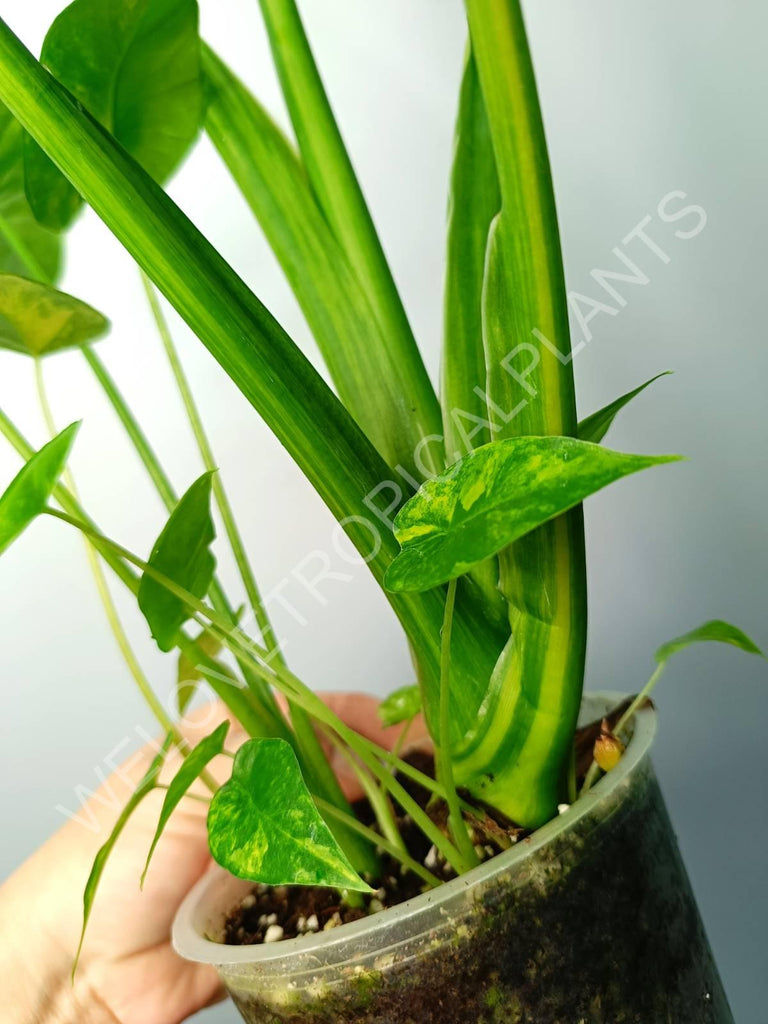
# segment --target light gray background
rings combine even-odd
[[[664,368],[676,370],[624,414],[611,439],[617,448],[686,453],[692,461],[626,481],[587,503],[592,611],[588,686],[637,689],[647,677],[657,643],[714,615],[733,619],[766,645],[766,553],[766,216],[765,6],[601,0],[538,0],[528,5],[530,28],[551,144],[570,287],[597,296],[590,269],[617,267],[610,251],[649,213],[649,231],[672,259],[665,265],[641,246],[627,250],[651,278],[647,287],[626,286],[627,308],[593,320],[594,340],[575,362],[584,414]],[[321,66],[431,370],[438,369],[446,186],[464,33],[459,0],[305,0],[302,6]],[[0,718],[4,836],[0,867],[6,874],[60,823],[56,804],[75,807],[75,785],[95,786],[97,765],[139,725],[152,727],[104,627],[77,538],[53,523],[39,523],[4,557],[0,581],[3,706]],[[679,657],[657,695],[664,716],[655,759],[738,1024],[764,1024],[768,997],[766,896],[768,691],[765,664],[734,651],[709,647]],[[265,589],[275,585],[311,551],[329,549],[331,519],[288,459],[199,343],[174,324]],[[115,327],[102,352],[165,458],[180,489],[200,471],[130,260],[90,213],[73,232],[65,287],[108,313]],[[351,584],[328,584],[325,607],[296,585],[291,592],[308,625],[278,615],[293,665],[314,685],[384,690],[410,680],[407,652],[396,623],[372,581],[360,570]],[[59,421],[86,418],[73,461],[90,511],[111,533],[139,551],[147,550],[162,521],[161,509],[78,355],[65,355],[47,365]],[[203,141],[170,190],[308,352],[317,355],[280,272],[207,142]],[[204,33],[284,121],[255,0],[201,0]],[[20,357],[0,357],[0,402],[38,443],[43,439],[28,366]],[[694,239],[680,240],[654,213],[660,198],[679,189],[707,210],[707,227]],[[35,51],[61,0],[0,1],[0,11]],[[151,649],[137,615],[127,607],[127,620],[158,688],[168,690],[174,669]],[[0,480],[8,479],[19,464],[5,446],[0,446]],[[226,1005],[201,1016],[207,1024],[235,1020]]]

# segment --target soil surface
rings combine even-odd
[[[405,868],[392,856],[381,853],[382,873],[380,878],[369,881],[378,888],[371,894],[361,895],[359,905],[343,902],[336,891],[318,887],[290,886],[272,887],[258,884],[232,911],[226,920],[224,942],[230,945],[251,945],[308,935],[349,923],[399,904],[421,893],[425,887],[423,880]],[[511,822],[501,820],[487,807],[484,821],[473,821],[473,840],[481,860],[489,859],[530,834]],[[446,881],[455,876],[452,869],[407,816],[398,816],[397,823],[410,855],[438,877]],[[606,722],[609,728],[616,723],[628,704],[629,699],[617,707],[607,719],[596,721],[578,730],[575,739],[577,782],[582,781],[591,763],[594,744]],[[397,775],[398,781],[441,828],[447,832],[445,804],[441,801],[430,801],[430,793],[408,777]],[[405,755],[408,762],[424,774],[434,778],[434,758],[424,751],[414,750]],[[353,807],[358,818],[366,825],[376,825],[368,801],[362,800]]]

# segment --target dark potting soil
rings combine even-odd
[[[376,888],[373,894],[363,894],[358,905],[344,902],[335,890],[297,886],[256,886],[229,915],[225,924],[224,943],[231,945],[251,945],[308,935],[352,922],[394,906],[420,894],[425,888],[423,880],[390,855],[382,853],[382,877],[370,881]],[[529,834],[513,823],[501,821],[487,808],[485,821],[474,823],[474,839],[481,861],[493,857]],[[455,873],[408,816],[398,816],[397,824],[410,855],[443,881],[448,881]],[[594,744],[601,730],[602,722],[596,721],[578,730],[575,740],[577,779],[582,780],[591,763]],[[446,830],[446,809],[444,803],[431,801],[429,792],[411,779],[400,774],[398,780],[414,799],[440,827]],[[434,777],[434,758],[424,751],[415,750],[406,755],[409,763],[424,774]],[[375,820],[368,801],[362,800],[353,808],[358,818],[366,825],[375,825]],[[614,725],[630,702],[626,701],[608,717],[608,726]]]

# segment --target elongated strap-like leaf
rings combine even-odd
[[[154,178],[162,182],[174,169],[199,131],[202,109],[197,0],[83,0],[73,0],[54,21],[43,43],[41,60],[99,122],[108,128]],[[26,193],[39,221],[58,231],[69,224],[82,203],[77,192],[35,142],[25,139]]]
[[[390,465],[402,465],[413,475],[425,424],[420,418],[421,384],[415,386],[411,369],[394,340],[383,332],[368,297],[321,210],[294,149],[260,104],[212,51],[204,47],[204,69],[210,90],[204,126],[257,218],[296,295],[343,403]]]
[[[425,368],[366,203],[322,83],[294,0],[260,0],[278,74],[309,180],[324,213],[366,292],[403,377],[410,382],[403,400],[413,401],[408,418],[420,427],[423,435],[440,435],[440,407]],[[437,472],[442,467],[434,459]]]
[[[210,849],[217,862],[238,877],[273,885],[289,884],[314,885],[367,892],[371,889],[356,873],[319,813],[305,784],[294,752],[289,744],[279,739],[253,739],[243,745],[237,753],[231,779],[214,795],[208,818]]]
[[[73,423],[30,457],[0,498],[0,554],[43,512],[63,470],[80,423]]]
[[[470,48],[467,55],[461,87],[449,201],[448,234],[441,397],[447,461],[449,465],[471,450],[491,441],[486,398],[486,368],[482,326],[482,294],[487,246],[491,224],[501,208],[501,199],[490,132],[474,58]]]
[[[173,740],[168,736],[121,813],[109,837],[97,853],[84,892],[83,902],[84,908],[83,921],[80,939],[72,971],[73,977],[77,969],[96,893],[106,864],[120,836],[135,811],[146,797],[157,788],[159,775]]]
[[[671,373],[671,371],[665,371],[656,375],[641,385],[625,394],[583,420],[578,424],[578,435],[579,439],[598,444],[605,436],[619,412],[650,385],[660,378]]]
[[[153,838],[141,878],[142,888],[146,878],[153,855],[171,816],[192,785],[201,775],[210,762],[222,753],[230,722],[225,721],[218,726],[215,731],[199,742],[186,756],[181,766],[168,787],[155,834]]]
[[[212,473],[205,473],[183,495],[155,544],[148,563],[150,567],[199,598],[204,596],[212,581],[216,563],[210,547],[215,537],[215,531],[210,509]],[[161,650],[167,652],[175,646],[178,631],[192,612],[182,601],[145,572],[142,578],[138,594],[138,603]]]
[[[0,274],[0,348],[37,357],[67,348],[81,347],[109,330],[109,321],[101,314],[84,302],[43,283],[12,275]]]
[[[0,98],[44,148],[171,302],[280,439],[364,556],[379,582],[398,547],[392,535],[372,508],[386,521],[390,492],[380,486],[392,477],[390,470],[313,368],[253,294],[169,198],[99,125],[81,111],[0,19]],[[459,605],[455,624],[456,650],[452,676],[456,697],[456,735],[471,725],[500,645],[493,631],[475,610]],[[392,595],[391,602],[416,652],[428,708],[436,703],[439,675],[438,639],[443,607],[441,595]]]
[[[489,230],[502,205],[489,126],[471,47],[468,47],[461,87],[449,197],[447,260],[444,303],[444,331],[441,400],[447,464],[451,464],[467,452],[491,441],[486,394],[486,367],[482,325],[482,295]],[[489,614],[503,623],[507,616],[506,604],[498,588],[500,572],[496,558],[475,567],[471,579],[479,587]]]
[[[487,372],[488,409],[494,440],[523,435],[576,435],[577,426],[566,297],[559,232],[543,123],[519,0],[466,0],[472,47],[489,122],[502,201],[501,211],[491,227],[483,295],[483,325]],[[506,658],[504,707],[517,709],[487,743],[476,760],[496,763],[503,744],[508,744],[509,762],[517,766],[510,776],[497,780],[497,791],[511,816],[522,823],[539,822],[556,811],[556,791],[569,751],[581,697],[586,647],[586,578],[583,521],[579,507],[539,529],[499,555],[500,589],[509,602],[513,642],[512,655]],[[514,761],[511,751],[540,728],[541,736],[526,746],[526,756]],[[523,701],[530,714],[519,713]]]
[[[61,259],[61,243],[58,235],[38,223],[29,205],[24,188],[23,147],[23,130],[11,113],[0,103],[0,273],[15,274],[54,284],[59,274]]]

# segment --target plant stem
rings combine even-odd
[[[284,666],[285,662],[275,632],[268,615],[238,527],[230,501],[217,468],[217,464],[187,377],[154,288],[147,276],[142,271],[141,278],[151,311],[175,380],[205,468],[214,474],[212,478],[213,492],[251,609],[268,653],[268,659]],[[311,722],[301,709],[291,704],[289,708],[296,739],[296,752],[310,788],[344,810],[348,806],[337,780],[328,762]],[[278,714],[269,688],[264,689],[263,700]]]
[[[266,666],[253,657],[254,651],[263,659],[268,659],[268,653],[249,638],[244,638],[230,626],[226,618],[124,547],[101,534],[90,526],[59,510],[48,508],[46,513],[95,538],[164,587],[214,626],[234,655],[240,653],[249,658],[254,671],[269,683],[278,687],[289,700],[293,700],[315,719],[331,727],[356,752],[363,762],[382,782],[392,795],[457,872],[464,870],[464,862],[459,852],[404,788],[381,765],[379,758],[386,753],[362,738],[333,713],[325,704],[288,669],[278,665]],[[372,745],[376,751],[376,756],[369,750]]]
[[[371,843],[393,856],[413,872],[420,877],[431,887],[438,887],[441,883],[439,879],[430,872],[426,868],[398,846],[392,845],[387,839],[352,816],[345,813],[320,798],[315,797],[315,804],[322,813],[334,818],[338,821],[365,838]]]
[[[380,831],[392,845],[405,850],[405,845],[397,826],[389,799],[368,771],[360,765],[346,745],[340,741],[329,728],[323,729],[330,742],[338,749],[352,769],[362,788],[368,800],[375,815]]]
[[[636,713],[644,704],[650,696],[664,671],[665,663],[660,663],[656,668],[647,682],[628,707],[616,724],[612,731],[617,736],[625,730]],[[581,795],[585,795],[591,788],[597,780],[601,770],[594,759],[588,771],[581,789]]]
[[[183,756],[189,751],[189,746],[157,697],[137,658],[123,627],[108,585],[96,548],[89,538],[82,534],[90,570],[105,614],[112,633],[127,667],[148,707],[165,733],[171,737]],[[36,358],[34,362],[36,386],[41,409],[49,435],[55,437],[57,430],[44,381],[42,359]],[[73,474],[66,466],[62,475],[72,495],[79,503],[79,494]],[[209,772],[203,772],[201,778],[206,786],[214,793],[218,787]]]
[[[82,347],[83,355],[109,400],[113,408],[124,427],[135,449],[151,478],[167,510],[171,513],[177,502],[177,496],[171,483],[152,447],[107,368],[92,347]]]
[[[125,662],[144,699],[163,730],[172,736],[177,745],[182,745],[183,741],[176,726],[167,714],[162,704],[155,694],[137,659],[121,623],[96,551],[90,539],[83,533],[83,538],[90,568],[101,602],[112,632]],[[51,437],[55,436],[57,431],[44,382],[42,360],[37,357],[34,361],[36,387],[40,405],[47,429]],[[71,471],[66,467],[62,475],[71,493],[79,501],[78,491]]]
[[[475,851],[464,821],[453,777],[450,749],[450,718],[451,714],[450,691],[450,665],[452,626],[457,584],[457,579],[453,578],[448,585],[443,624],[441,634],[441,671],[439,731],[436,753],[437,774],[444,788],[449,812],[449,824],[452,836],[466,864],[465,870],[478,865],[480,861]]]
[[[206,470],[214,473],[212,484],[214,495],[237,566],[253,613],[267,649],[282,661],[276,637],[268,616],[252,569],[246,553],[242,536],[237,526],[231,505],[220,476],[216,471],[218,467],[188,380],[153,286],[147,276],[142,271],[141,278],[151,311],[183,403],[191,427]]]

